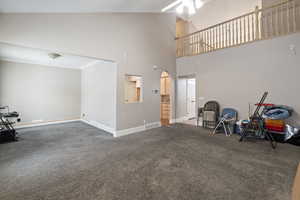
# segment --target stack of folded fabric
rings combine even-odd
[[[284,120],[288,118],[292,115],[293,111],[294,110],[290,107],[283,105],[276,105],[272,106],[268,106],[264,109],[263,116],[264,120],[265,118],[265,128],[270,131],[279,132],[280,132],[284,133],[285,131],[286,124]]]
[[[265,122],[265,128],[270,131],[283,132],[285,131],[285,124],[284,120],[278,120],[266,119]]]

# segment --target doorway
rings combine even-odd
[[[197,113],[196,106],[197,108],[196,101],[196,78],[189,76],[187,77],[180,77],[177,82],[177,107],[176,111],[177,115],[177,120],[180,122],[192,125],[196,125],[197,123]]]
[[[187,79],[187,116],[188,120],[192,120],[196,118],[196,81],[193,77],[193,79]]]
[[[171,80],[168,73],[164,71],[165,72],[162,72],[160,80],[160,95],[161,99],[160,104],[160,118],[161,124],[162,126],[166,126],[170,125],[171,107],[170,90],[171,92]]]

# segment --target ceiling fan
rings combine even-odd
[[[196,12],[196,10],[200,9],[203,5],[204,4],[203,0],[177,0],[175,1],[164,8],[160,11],[164,12],[168,11],[174,8],[176,8],[176,12],[181,15],[186,13],[190,16],[195,14]]]

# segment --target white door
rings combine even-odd
[[[176,101],[176,116],[178,119],[185,118],[187,115],[187,79],[178,79],[177,82]]]
[[[187,115],[188,119],[191,119],[196,117],[196,80],[194,79],[187,79]]]

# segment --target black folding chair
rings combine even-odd
[[[203,124],[203,128],[205,128],[214,129],[216,126],[218,122],[219,117],[220,107],[219,103],[215,101],[209,101],[204,105],[203,110],[203,120],[202,118]],[[208,117],[207,116],[209,115],[212,114],[212,116]]]

